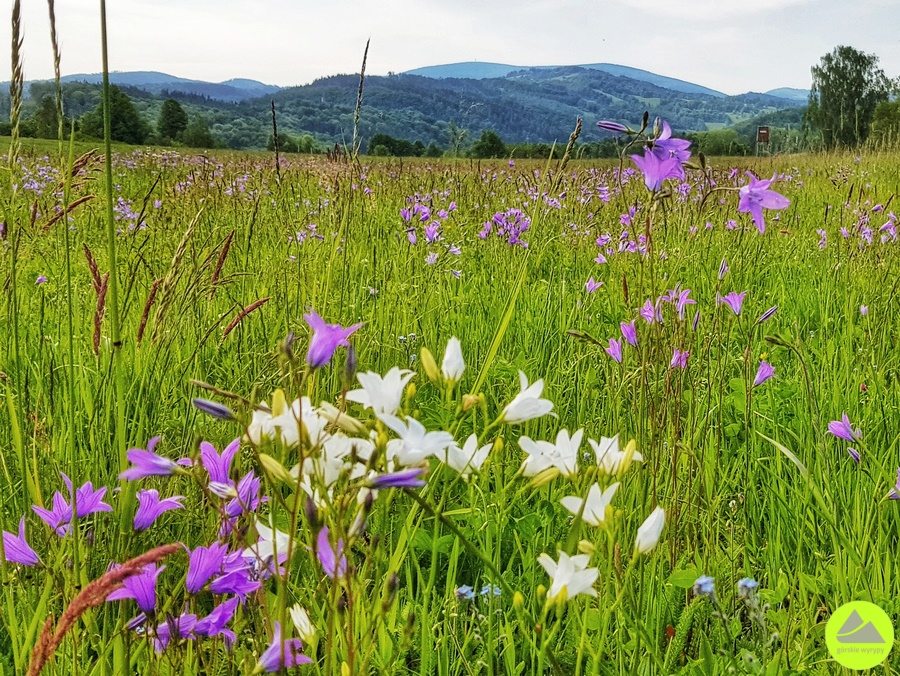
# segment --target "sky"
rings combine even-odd
[[[879,56],[881,67],[890,78],[900,76],[900,2],[894,0],[423,0],[111,0],[107,1],[110,69],[114,71],[155,70],[186,78],[218,82],[239,76],[281,86],[305,84],[325,75],[358,72],[367,38],[371,40],[366,73],[376,75],[462,61],[494,62],[522,66],[616,63],[703,85],[730,94],[784,87],[809,88],[811,66],[841,43]],[[57,28],[60,39],[63,74],[101,72],[99,1],[95,0],[56,0]],[[27,80],[51,78],[53,74],[47,5],[37,0],[27,0],[23,5],[25,76]],[[0,20],[0,44],[10,45],[10,20]],[[12,0],[2,0],[2,16],[11,16]]]

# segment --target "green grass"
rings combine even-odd
[[[234,620],[238,641],[230,656],[209,638],[171,647],[161,656],[121,624],[137,614],[132,602],[109,603],[79,620],[45,673],[109,673],[124,653],[138,673],[250,673],[271,635],[271,624],[295,600],[307,607],[319,633],[314,673],[340,673],[340,662],[367,663],[370,673],[473,674],[556,673],[725,673],[752,651],[766,673],[840,673],[825,649],[824,625],[833,608],[852,599],[872,600],[898,621],[897,503],[886,499],[900,459],[898,245],[878,243],[887,213],[870,211],[899,191],[895,156],[793,156],[739,161],[764,178],[778,170],[792,177],[773,186],[793,201],[761,236],[730,194],[724,203],[671,199],[653,215],[651,254],[617,253],[599,266],[595,239],[607,232],[618,247],[621,214],[647,197],[639,177],[616,196],[612,167],[572,162],[563,174],[549,176],[544,162],[366,162],[360,168],[307,157],[283,160],[279,184],[269,155],[226,153],[198,156],[122,148],[114,161],[115,194],[144,212],[143,228],[117,221],[125,433],[129,449],[162,434],[161,453],[172,458],[195,454],[200,438],[220,447],[242,433],[239,426],[206,418],[191,406],[194,378],[259,402],[283,386],[288,399],[338,400],[342,354],[314,378],[300,375],[309,332],[302,315],[311,307],[330,323],[365,324],[352,338],[361,370],[416,369],[416,391],[403,405],[429,429],[480,433],[518,391],[517,370],[543,380],[558,417],[491,429],[502,436],[483,472],[467,484],[433,460],[424,497],[458,532],[401,492],[382,491],[369,520],[369,539],[356,541],[348,555],[356,577],[343,590],[355,603],[347,609],[308,551],[316,533],[303,518],[296,530],[299,550],[285,583],[272,581]],[[78,485],[117,486],[116,405],[107,314],[93,350],[96,297],[83,248],[90,249],[102,276],[107,272],[101,171],[97,168],[70,196],[98,195],[71,213],[74,343],[68,346],[64,218],[44,228],[59,201],[51,180],[39,195],[22,188],[6,201],[1,369],[5,403],[0,409],[0,524],[11,533],[25,513],[29,540],[46,568],[4,566],[0,670],[20,674],[46,614],[58,617],[83,584],[119,562],[162,543],[210,544],[218,527],[209,501],[188,478],[145,480],[163,495],[186,494],[186,510],[166,513],[147,532],[133,534],[124,492],[109,499],[116,512],[79,520],[79,552],[34,517],[28,483],[47,505],[63,471]],[[521,434],[552,441],[562,429],[635,440],[645,460],[622,474],[607,528],[594,529],[571,519],[559,499],[586,493],[596,470],[534,487],[515,474],[525,456],[516,442]],[[576,553],[580,543],[598,569],[597,598],[582,596],[548,612],[539,596],[551,583],[536,561],[539,554]],[[639,344],[617,365],[598,346],[566,332],[581,331],[605,344],[644,305],[680,283],[697,301],[682,323],[667,304],[662,326],[638,320]],[[413,194],[432,194],[435,211],[456,202],[435,245],[409,243],[399,211]],[[452,398],[428,382],[417,355],[425,346],[439,359],[451,335],[461,339],[468,370]],[[477,234],[495,212],[520,207],[532,220],[527,249]],[[629,565],[637,528],[657,503],[668,511],[660,546]],[[762,637],[737,598],[735,583],[744,576],[759,580],[768,630]],[[177,555],[159,580],[163,608],[181,613],[186,556]],[[826,429],[844,411],[862,432],[860,465]],[[266,480],[263,491],[282,529],[294,503],[289,487]],[[63,167],[54,143],[27,142],[24,168]],[[689,590],[699,574],[713,575],[725,622]],[[861,211],[871,215],[876,243],[860,249],[858,233],[844,241],[838,228],[855,228]],[[501,597],[467,602],[453,593],[459,585],[501,584]],[[483,369],[485,415],[456,408]],[[345,535],[352,509],[336,498],[323,518]],[[761,357],[776,367],[776,377],[746,395]],[[730,291],[748,292],[739,319],[714,299]],[[224,329],[241,310],[261,298],[270,298],[225,337]],[[139,345],[136,336],[154,281],[162,281]],[[17,284],[9,287],[10,233],[18,233]],[[278,345],[292,331],[298,336],[293,363],[279,358]],[[260,473],[259,456],[247,443],[235,463]],[[691,351],[687,370],[668,369],[673,346]],[[391,572],[400,579],[396,598],[382,610],[382,591]],[[294,450],[266,447],[287,468],[298,460]],[[719,185],[744,183],[725,163]],[[578,200],[607,185],[610,202]],[[628,235],[645,234],[646,204]],[[212,280],[225,240],[232,242],[215,284]],[[767,437],[785,446],[809,472],[805,474]],[[774,304],[778,313],[755,329],[754,320]],[[211,609],[209,594],[191,606],[201,615]],[[74,358],[74,399],[68,389],[70,348]],[[591,276],[605,285],[591,294],[584,285]],[[827,247],[819,250],[817,227],[828,231]],[[896,647],[882,673],[900,666]],[[694,310],[702,313],[697,332],[689,329]],[[723,257],[731,272],[716,280]],[[673,648],[666,627],[678,628]],[[73,439],[76,463],[66,456]]]

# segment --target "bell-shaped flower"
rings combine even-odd
[[[161,653],[166,650],[173,638],[177,638],[184,639],[193,638],[192,634],[197,623],[197,615],[190,613],[184,613],[176,617],[169,615],[156,628],[155,637],[153,640],[154,648],[157,653]]]
[[[272,642],[260,657],[255,672],[264,672],[269,673],[280,672],[304,664],[308,664],[312,662],[310,658],[302,653],[302,643],[298,638],[282,640],[282,632],[280,623],[275,620]]]
[[[348,401],[360,403],[366,408],[372,409],[376,415],[395,415],[399,408],[404,390],[409,380],[414,376],[414,371],[392,367],[383,377],[374,372],[358,373],[357,378],[362,386],[362,389],[353,390],[347,393],[346,397]]]
[[[220,573],[223,567],[228,548],[224,543],[214,542],[209,547],[199,546],[189,552],[188,569],[185,582],[186,591],[191,594],[197,594],[202,590],[211,577]]]
[[[25,538],[25,518],[23,515],[20,520],[18,531],[18,536],[5,531],[2,532],[3,549],[6,562],[18,564],[26,566],[34,566],[40,563],[40,559],[34,550],[30,546]]]
[[[519,371],[520,387],[521,391],[515,397],[503,410],[501,417],[502,421],[509,424],[518,424],[542,416],[551,412],[554,405],[548,400],[541,398],[544,385],[542,378],[530,385],[524,372]]]
[[[459,339],[451,336],[446,347],[441,367],[441,371],[443,378],[447,383],[454,384],[458,383],[461,379],[465,369],[465,365],[461,349],[461,345]]]
[[[162,513],[171,510],[184,508],[180,501],[185,498],[182,496],[175,496],[160,500],[158,491],[155,489],[140,490],[137,494],[139,505],[134,518],[134,528],[138,531],[148,529]]]
[[[586,500],[576,496],[569,496],[562,498],[561,503],[566,509],[574,515],[581,515],[582,522],[595,527],[600,526],[605,522],[608,509],[615,493],[619,486],[617,481],[601,492],[599,484],[595,483],[590,487]]]
[[[590,557],[586,555],[577,555],[571,557],[559,550],[559,561],[555,561],[543,552],[538,558],[538,562],[552,579],[552,584],[547,593],[548,603],[564,602],[580,594],[585,594],[596,597],[597,593],[593,586],[600,572],[595,568],[588,567]]]
[[[597,465],[602,473],[611,476],[627,471],[631,463],[643,461],[643,456],[634,450],[633,442],[629,442],[624,451],[620,449],[619,438],[617,434],[611,438],[601,437],[599,442],[588,438],[588,443],[592,448],[596,457]]]
[[[749,184],[741,187],[739,191],[739,199],[738,212],[750,213],[754,222],[760,233],[764,233],[766,228],[763,213],[763,209],[781,210],[787,208],[790,204],[790,200],[769,188],[774,181],[778,173],[773,175],[772,179],[760,180],[749,171],[745,173],[752,180]]]
[[[765,361],[761,361],[753,383],[753,387],[757,387],[765,382],[775,375],[775,368]]]
[[[853,427],[846,413],[843,413],[841,421],[833,421],[828,424],[828,432],[838,438],[851,442],[858,442],[861,438],[861,434],[859,429]]]
[[[571,476],[576,472],[578,454],[584,430],[578,430],[570,437],[568,431],[564,429],[557,434],[556,443],[544,441],[534,441],[526,436],[520,437],[519,445],[529,455],[523,462],[521,470],[524,476],[534,476],[552,467],[556,467],[563,476]]]
[[[182,458],[176,462],[155,453],[154,449],[161,437],[154,437],[149,441],[147,449],[129,449],[126,454],[131,466],[119,474],[118,478],[132,481],[150,476],[166,476],[182,472],[181,466],[191,466],[190,458]]]
[[[239,450],[240,446],[240,438],[237,438],[227,445],[220,455],[213,445],[208,442],[204,441],[200,443],[200,449],[201,463],[207,471],[209,475],[210,482],[214,482],[234,486],[234,482],[230,478],[230,469],[232,461]]]
[[[231,621],[235,610],[240,602],[240,598],[235,597],[222,602],[217,606],[205,617],[199,620],[194,627],[194,632],[196,635],[209,637],[222,636],[225,642],[226,648],[230,649],[236,639],[234,632],[225,626]]]
[[[681,162],[675,155],[663,158],[648,149],[643,155],[630,155],[631,158],[643,174],[646,188],[654,194],[660,190],[664,181],[669,178],[683,178],[684,174]]]
[[[665,524],[665,512],[661,507],[657,506],[639,528],[635,543],[635,551],[639,554],[646,554],[656,547]]]
[[[349,346],[348,337],[361,327],[362,322],[346,328],[336,324],[327,324],[314,310],[304,315],[304,319],[313,331],[306,359],[307,363],[314,368],[320,368],[328,363],[331,359],[338,346]]]
[[[407,417],[405,422],[391,415],[378,415],[379,419],[401,438],[390,440],[387,445],[387,457],[402,466],[419,464],[427,458],[433,455],[440,457],[440,453],[455,442],[451,433],[443,431],[430,432],[417,420],[411,417]]]
[[[480,471],[494,444],[488,444],[478,448],[478,435],[472,434],[467,439],[462,449],[457,446],[455,442],[447,448],[438,458],[465,478],[471,473]]]
[[[302,606],[296,604],[289,609],[290,615],[293,623],[301,640],[309,644],[314,643],[316,632],[315,628],[311,621],[307,612]]]
[[[746,292],[730,292],[724,296],[720,296],[717,300],[717,304],[725,304],[731,309],[735,316],[740,316]]]
[[[347,560],[344,554],[344,545],[343,541],[339,539],[334,547],[330,543],[330,532],[328,527],[323,527],[318,533],[316,547],[316,553],[326,575],[332,579],[336,577],[342,578],[346,576],[347,572]]]
[[[106,601],[111,601],[129,599],[134,599],[141,611],[147,614],[152,614],[156,608],[156,585],[157,579],[166,566],[157,566],[154,562],[145,566],[142,571],[124,579],[122,588],[115,590],[106,597]]]

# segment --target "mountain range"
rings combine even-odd
[[[376,133],[447,148],[453,134],[466,131],[470,140],[488,128],[495,131],[508,143],[565,143],[577,117],[585,121],[582,141],[589,142],[609,138],[594,125],[603,118],[637,126],[644,111],[663,117],[679,132],[715,130],[749,123],[755,118],[805,106],[807,92],[788,88],[730,96],[700,85],[633,68],[611,64],[526,68],[501,64],[471,62],[422,68],[404,73],[366,77],[358,132],[364,142]],[[321,78],[307,85],[285,88],[240,78],[217,83],[186,79],[156,72],[112,72],[109,79],[127,92],[147,121],[154,124],[164,98],[180,100],[192,116],[203,116],[222,143],[235,149],[265,147],[271,131],[271,101],[275,101],[279,132],[311,136],[319,144],[348,143],[352,136],[359,75],[337,75]],[[96,91],[84,91],[102,81],[100,74],[64,76],[66,87],[81,88],[81,93],[66,110],[77,116],[96,102]],[[46,81],[32,88],[38,98],[49,91]]]

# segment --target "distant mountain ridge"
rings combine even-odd
[[[456,63],[422,67],[407,71],[404,73],[438,79],[458,78],[463,79],[481,79],[510,77],[517,72],[544,69],[568,68],[572,67],[603,71],[609,74],[646,82],[674,91],[692,94],[702,94],[724,98],[726,94],[707,87],[679,79],[661,75],[637,68],[617,64],[603,63],[580,64],[572,66],[543,66],[529,67],[487,62],[460,62]],[[807,101],[809,91],[792,88],[779,88],[767,91],[765,94],[796,101]]]
[[[203,96],[217,101],[236,102],[271,95],[281,90],[281,87],[265,84],[256,80],[236,78],[219,83],[214,83],[177,77],[164,73],[152,71],[136,71],[132,72],[113,72],[109,74],[111,84],[131,87],[154,94],[160,94],[164,92],[178,92],[198,96]],[[102,83],[102,74],[74,74],[61,77],[62,82],[86,82],[96,84]]]

